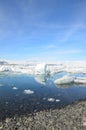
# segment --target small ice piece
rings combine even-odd
[[[34,92],[34,91],[27,89],[29,90],[24,90],[24,93],[27,94],[33,94]]]
[[[47,101],[52,102],[56,101],[55,100],[54,98],[48,98]]]
[[[8,102],[6,100],[5,104],[8,105]]]
[[[16,87],[11,88],[14,90],[15,90],[19,89]]]
[[[46,100],[46,97],[44,97],[43,100]]]
[[[60,99],[56,99],[56,102],[60,102]]]

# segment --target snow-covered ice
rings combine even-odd
[[[36,81],[44,84],[46,83],[39,78],[35,76],[37,75],[41,75],[43,74],[47,76],[49,74],[51,76],[52,76],[60,72],[63,72],[64,71],[68,73],[75,74],[86,74],[86,61],[76,61],[72,62],[71,60],[71,62],[67,61],[63,62],[51,63],[41,63],[35,62],[37,63],[33,62],[19,63],[15,62],[15,63],[5,61],[1,61],[0,64],[0,72],[1,76],[3,74],[5,74],[5,72],[9,74],[33,74],[35,77]],[[76,79],[74,79],[71,77],[65,76],[67,77],[62,77],[62,79],[58,79],[54,82],[55,84],[68,83],[72,82],[74,80],[75,83],[86,83],[85,79],[79,79],[77,76]]]
[[[48,98],[47,101],[52,102],[56,101],[55,100],[54,98]]]
[[[37,64],[35,68],[35,74],[46,74],[46,75],[50,73],[50,71],[47,65],[48,64],[43,63],[41,64]]]
[[[69,75],[66,75],[60,78],[55,80],[54,83],[57,84],[69,84],[74,82],[74,77]]]
[[[16,87],[11,88],[14,90],[15,90],[19,89]]]
[[[77,77],[74,79],[74,83],[81,84],[86,84],[86,77]]]
[[[28,90],[24,90],[24,93],[27,94],[33,94],[35,92],[29,89]]]
[[[52,102],[60,102],[60,99],[50,98],[48,98],[47,101]]]
[[[60,99],[56,99],[56,102],[60,102]]]

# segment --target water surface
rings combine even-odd
[[[31,75],[3,75],[1,76],[0,77],[0,118],[4,119],[5,117],[9,116],[11,117],[15,115],[16,114],[20,115],[24,114],[31,113],[42,110],[47,109],[52,109],[57,108],[63,105],[69,104],[80,99],[85,99],[86,97],[86,85],[75,85],[75,84],[60,86],[56,86],[53,81],[58,77],[57,75],[50,77],[46,77],[43,75],[39,75],[35,76]],[[33,92],[32,94],[30,93],[24,93],[24,90],[29,90]],[[59,78],[61,75],[62,74],[59,74]],[[50,99],[55,99],[53,100],[48,100]]]

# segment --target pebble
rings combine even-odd
[[[66,106],[60,109],[56,109],[52,110],[51,109],[46,111],[46,110],[38,112],[33,113],[33,115],[29,114],[20,116],[17,115],[12,118],[11,119],[7,117],[5,120],[6,121],[0,121],[0,130],[86,130],[86,101],[80,101],[78,102],[77,102],[73,104]]]

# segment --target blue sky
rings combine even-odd
[[[17,60],[24,60],[43,61],[61,61],[86,60],[86,0],[0,0],[0,59]]]

